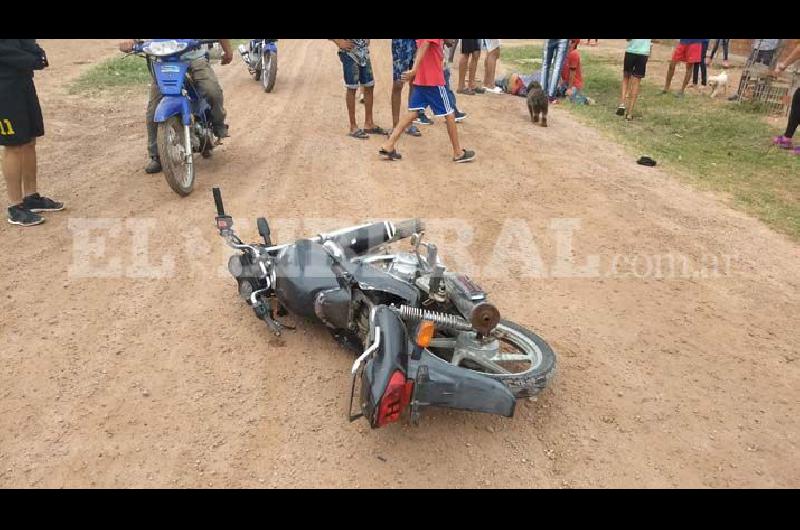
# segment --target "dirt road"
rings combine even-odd
[[[347,137],[340,66],[330,42],[282,40],[276,92],[265,95],[239,62],[218,68],[233,134],[210,161],[200,161],[198,190],[185,200],[171,192],[161,176],[143,174],[145,89],[94,99],[66,95],[66,84],[92,61],[114,54],[114,42],[44,42],[53,67],[37,77],[48,133],[39,146],[42,191],[68,203],[66,212],[48,215],[44,226],[23,230],[4,224],[0,233],[0,487],[726,487],[799,487],[800,333],[797,324],[800,277],[799,247],[755,220],[726,207],[724,197],[695,192],[662,170],[636,166],[635,157],[555,107],[549,129],[531,126],[522,98],[486,95],[458,99],[469,118],[459,126],[465,146],[479,153],[474,164],[452,165],[443,123],[424,128],[424,139],[402,138],[403,161],[387,163],[377,157],[379,138],[362,141]],[[499,237],[526,221],[547,273],[523,276],[527,252],[510,252],[514,275],[478,275],[506,316],[538,331],[559,353],[559,371],[550,388],[537,399],[520,402],[515,418],[430,410],[419,427],[402,424],[374,431],[344,418],[351,354],[335,345],[324,330],[305,325],[276,342],[237,296],[232,280],[217,272],[229,253],[215,235],[210,187],[219,184],[244,236],[255,239],[254,217],[279,218],[274,234],[280,241],[365,218],[434,218],[429,235],[452,263],[457,234],[442,220],[457,219],[475,229],[468,256],[481,267],[488,263]],[[598,255],[600,273],[584,277],[555,277],[556,239],[552,219],[579,219],[572,241],[576,264]],[[107,219],[105,254],[93,260],[109,277],[81,277],[75,226],[100,217]],[[648,256],[685,255],[696,270],[705,256],[717,256],[723,264],[709,277],[660,277],[647,271]],[[388,41],[374,41],[373,58],[378,84],[377,124],[389,127],[390,55]],[[138,277],[132,231],[150,221],[149,261],[159,268],[167,258],[163,278]]]

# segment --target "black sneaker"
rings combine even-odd
[[[153,156],[145,167],[145,172],[148,174],[153,174],[158,173],[162,171],[162,166],[159,158]]]
[[[462,112],[458,111],[455,111],[455,121],[458,123],[462,121],[468,117],[467,113]]]
[[[9,223],[21,226],[32,226],[40,224],[44,222],[44,219],[40,216],[23,207],[20,205],[15,206],[8,207],[8,215],[7,219]]]
[[[35,213],[49,211],[60,211],[64,209],[64,204],[42,196],[38,192],[24,197],[22,205],[23,208]]]
[[[422,112],[418,113],[418,117],[412,122],[419,125],[432,125],[434,122],[428,118],[426,114]]]

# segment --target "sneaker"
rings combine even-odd
[[[475,94],[482,94],[486,92],[486,89],[482,87],[477,87],[473,89],[472,89]]]
[[[64,209],[64,204],[42,196],[38,192],[24,197],[21,207],[34,213],[49,211],[60,211]]]
[[[422,113],[419,113],[417,117],[413,122],[413,123],[421,125],[432,125],[434,122],[428,118],[426,114]]]
[[[43,218],[20,205],[8,207],[8,214],[7,219],[9,223],[21,226],[32,226],[40,224],[44,222]]]
[[[773,138],[773,144],[777,146],[782,149],[792,149],[793,147],[792,139],[784,136],[777,136]]]
[[[499,87],[494,86],[496,87],[490,88],[485,88],[486,93],[497,94],[504,94],[503,90]]]
[[[619,105],[617,109],[616,110],[616,115],[619,116],[623,116],[625,115],[625,111],[626,109],[624,105]]]
[[[145,172],[148,174],[153,174],[158,173],[162,171],[162,166],[159,158],[153,156],[145,167]]]
[[[473,151],[462,149],[462,154],[458,157],[453,159],[454,162],[459,163],[469,162],[475,159],[476,153]]]
[[[228,127],[229,126],[224,124],[222,125],[217,125],[213,126],[213,131],[216,136],[220,139],[229,137]]]
[[[462,121],[467,118],[468,114],[463,112],[457,111],[455,111],[455,121],[458,123]]]

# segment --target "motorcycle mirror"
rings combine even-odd
[[[271,246],[272,244],[270,236],[270,230],[267,221],[264,217],[259,217],[257,220],[257,225],[259,234],[261,235],[265,242],[266,246]]]

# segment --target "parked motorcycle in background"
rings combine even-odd
[[[277,68],[277,47],[276,43],[277,39],[251,39],[247,45],[243,44],[239,45],[238,49],[241,56],[248,68],[249,73],[254,76],[256,81],[261,81],[266,93],[272,92],[276,80]]]
[[[424,225],[417,219],[396,223],[385,221],[351,227],[281,245],[273,243],[266,218],[257,218],[257,228],[264,242],[244,244],[233,231],[233,219],[225,214],[219,189],[213,188],[217,211],[216,223],[220,234],[237,253],[230,257],[228,268],[238,284],[239,294],[276,336],[288,327],[277,319],[289,313],[324,324],[341,343],[353,347],[359,355],[352,367],[348,416],[351,421],[363,416],[374,429],[397,421],[406,410],[415,423],[424,407],[434,406],[512,416],[517,398],[534,395],[544,389],[554,372],[557,358],[548,344],[533,331],[502,318],[496,306],[489,301],[486,293],[466,276],[446,269],[434,244],[422,242]],[[403,240],[411,241],[411,252],[390,251],[388,246]],[[359,412],[352,412],[358,378],[361,383]]]

